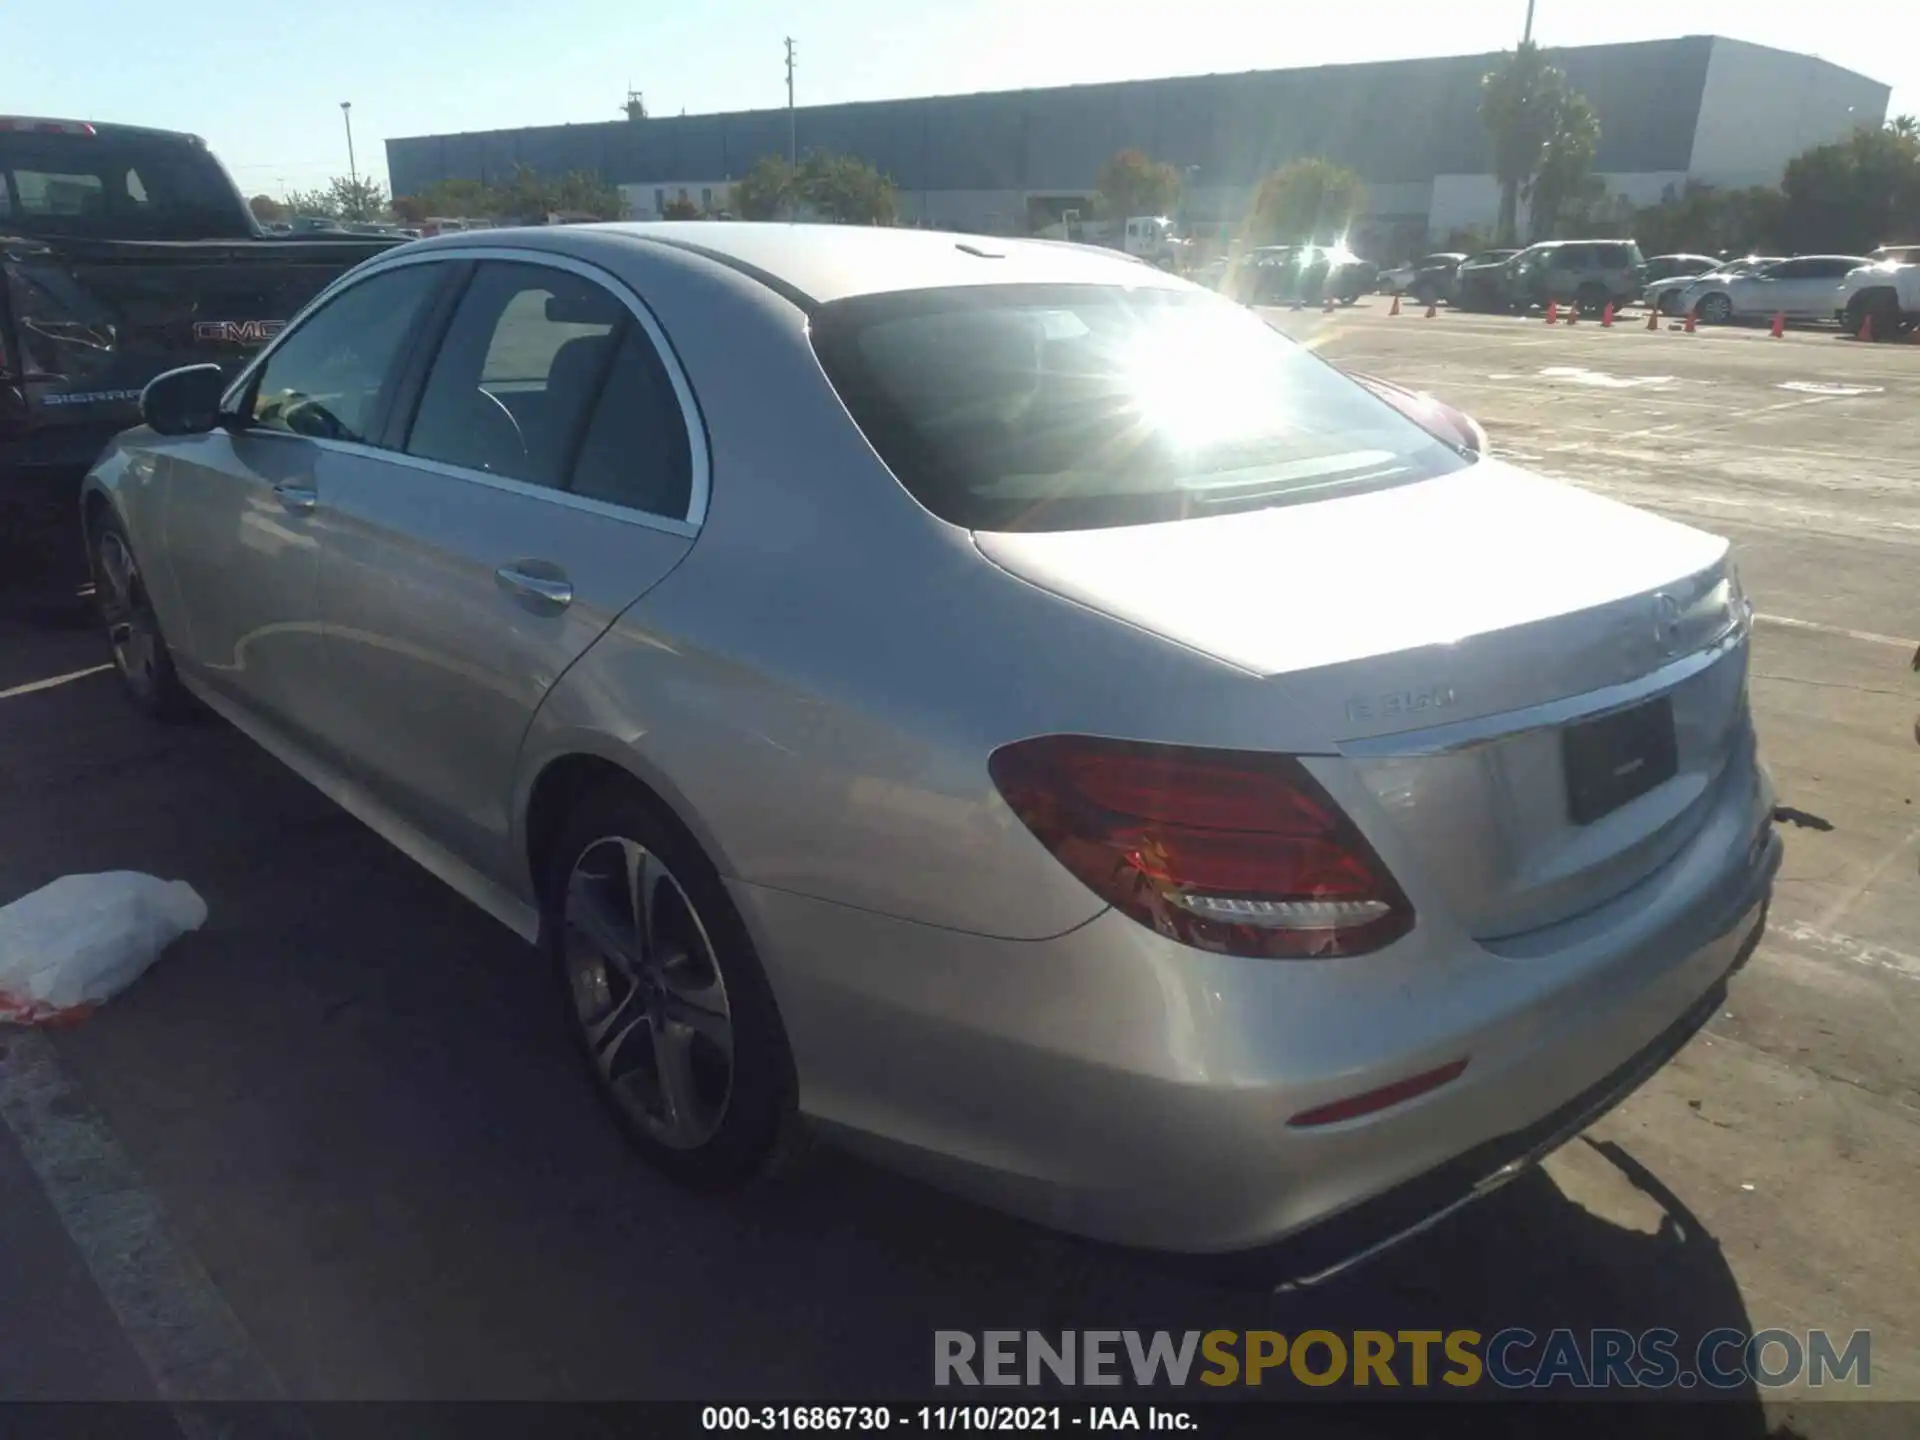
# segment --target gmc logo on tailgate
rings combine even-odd
[[[270,340],[284,328],[287,322],[283,320],[253,320],[235,321],[196,321],[193,330],[196,341],[259,346]]]

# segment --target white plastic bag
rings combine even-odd
[[[0,908],[0,1022],[34,1023],[79,1016],[127,987],[181,934],[197,929],[207,920],[207,905],[189,884],[135,872],[113,872],[67,876]]]

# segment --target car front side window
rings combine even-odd
[[[323,439],[367,443],[378,422],[379,403],[414,326],[420,321],[443,272],[439,265],[416,264],[380,272],[349,286],[291,331],[266,359],[245,409],[253,428]]]

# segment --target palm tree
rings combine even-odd
[[[1497,241],[1503,245],[1515,244],[1519,196],[1538,171],[1545,146],[1553,132],[1554,92],[1563,86],[1563,76],[1545,62],[1537,45],[1525,40],[1495,70],[1484,77],[1480,113],[1492,141],[1493,170],[1501,188]]]
[[[1904,114],[1892,118],[1887,123],[1887,128],[1896,135],[1904,139],[1913,140],[1920,140],[1920,120],[1911,114]]]

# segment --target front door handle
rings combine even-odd
[[[535,562],[517,562],[499,568],[494,572],[496,581],[505,592],[525,607],[539,613],[554,613],[565,609],[571,604],[574,594],[572,584],[557,567],[540,564],[535,568]]]
[[[317,493],[312,487],[293,483],[281,483],[273,486],[273,493],[286,511],[295,514],[312,514],[317,507]]]

